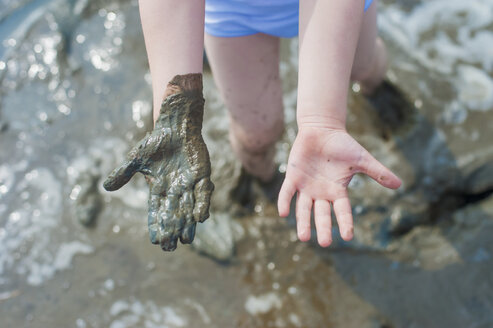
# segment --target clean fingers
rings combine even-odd
[[[353,238],[353,219],[351,207],[350,203],[349,198],[345,197],[337,199],[333,202],[334,210],[337,220],[339,227],[340,233],[343,240],[348,241]]]
[[[319,245],[323,247],[327,247],[331,244],[332,240],[332,235],[331,228],[332,230],[331,218],[331,214],[330,203],[325,200],[316,200],[314,203],[314,212],[315,222],[317,233],[317,238]]]
[[[310,227],[311,211],[313,202],[311,198],[307,195],[303,193],[298,193],[297,199],[296,210],[297,229],[298,235],[299,240],[305,242],[310,240],[310,234],[311,236]]]
[[[289,215],[291,199],[292,199],[296,191],[296,189],[292,183],[287,179],[285,179],[280,190],[278,198],[278,208],[279,214],[281,217],[285,217]]]

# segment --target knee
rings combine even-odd
[[[351,72],[351,80],[360,82],[365,80],[371,75],[373,68],[375,55],[373,53],[372,55],[364,57],[365,58],[356,58],[353,64]]]
[[[381,39],[377,38],[371,52],[370,50],[368,54],[357,54],[353,63],[351,74],[351,80],[361,82],[373,78],[373,75],[377,74],[378,75],[382,69],[385,70],[387,63],[387,53],[385,45]]]
[[[284,129],[284,123],[282,118],[272,121],[266,121],[260,122],[256,125],[248,126],[244,126],[232,123],[230,127],[230,136],[232,143],[240,147],[242,151],[254,154],[258,154],[263,153],[270,149],[278,140],[282,134]]]

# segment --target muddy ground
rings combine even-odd
[[[100,183],[151,126],[150,80],[136,1],[0,0],[0,249],[0,314],[2,327],[456,327],[493,327],[493,144],[493,58],[490,45],[493,41],[493,2],[486,0],[381,1],[379,24],[382,36],[387,42],[392,60],[387,79],[399,92],[385,92],[371,101],[363,97],[355,84],[349,102],[348,130],[375,156],[404,179],[403,187],[396,192],[385,190],[362,175],[352,180],[350,192],[356,224],[354,242],[337,241],[328,249],[297,241],[293,219],[279,219],[271,199],[256,186],[244,197],[240,167],[227,143],[227,117],[209,71],[204,76],[206,102],[204,136],[211,154],[215,190],[211,217],[197,237],[203,244],[199,247],[180,245],[174,253],[166,253],[149,243],[146,222],[147,191],[143,177],[137,177],[119,192],[105,193]],[[281,68],[287,126],[276,156],[282,174],[295,133],[297,39],[283,40]],[[95,220],[89,229],[80,223]]]

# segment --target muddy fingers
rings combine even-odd
[[[194,198],[193,193],[189,192],[185,192],[181,199],[182,215],[182,219],[184,222],[184,226],[180,236],[180,241],[184,244],[189,244],[193,241],[195,234],[196,221],[194,219],[193,214],[194,202]]]
[[[195,185],[194,192],[195,200],[195,204],[193,212],[193,216],[196,221],[201,222],[205,221],[209,216],[209,210],[210,198],[214,189],[214,185],[208,177],[202,179]]]
[[[150,240],[152,244],[159,244],[159,236],[158,236],[160,228],[159,226],[158,217],[161,201],[160,197],[157,195],[150,195],[148,203],[148,227]]]
[[[171,251],[177,248],[177,241],[180,235],[182,223],[181,225],[179,214],[179,211],[177,211],[178,199],[178,195],[172,194],[168,194],[161,203],[161,204],[158,216],[158,239],[162,249],[166,251]]]

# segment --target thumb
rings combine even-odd
[[[141,167],[139,158],[142,158],[142,154],[149,153],[155,153],[156,149],[147,150],[151,147],[158,148],[163,138],[157,138],[157,142],[151,142],[155,141],[151,134],[148,133],[143,139],[141,139],[137,145],[131,149],[127,155],[127,160],[119,167],[111,172],[111,173],[103,183],[103,187],[108,191],[114,191],[119,189],[129,181],[133,176],[136,172],[140,171]],[[157,143],[157,146],[153,145]]]
[[[110,175],[106,179],[103,184],[103,187],[108,191],[114,191],[119,189],[129,181],[132,177],[138,170],[137,166],[133,160],[127,160],[118,168],[112,171]]]
[[[401,186],[402,182],[395,174],[377,160],[368,152],[366,152],[362,159],[362,164],[360,167],[360,171],[368,175],[369,176],[381,185],[388,188],[395,189],[399,188]]]

